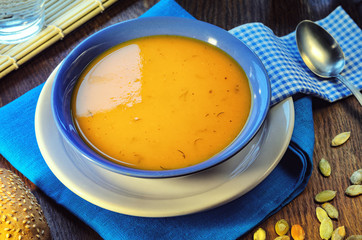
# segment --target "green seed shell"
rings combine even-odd
[[[360,169],[356,171],[351,175],[350,180],[353,185],[361,185],[362,183],[362,169]]]
[[[320,203],[327,202],[333,200],[336,195],[336,191],[330,190],[325,190],[323,191],[318,193],[315,197],[315,201]]]
[[[339,214],[338,211],[332,204],[328,203],[324,203],[323,205],[322,203],[322,208],[325,210],[329,217],[334,219],[338,219]]]
[[[333,231],[331,238],[331,240],[343,240],[346,234],[345,228],[346,227],[342,226],[337,228]]]
[[[323,220],[320,225],[319,231],[320,233],[320,237],[323,239],[327,240],[331,238],[333,230],[333,223],[331,219],[329,218],[327,219],[323,219]]]
[[[362,235],[351,235],[353,236],[349,236],[346,240],[362,240]]]
[[[275,229],[276,233],[280,236],[285,235],[289,230],[289,226],[288,222],[284,219],[282,219],[278,221],[275,225]]]
[[[346,195],[351,196],[357,196],[361,194],[362,194],[362,185],[350,185],[345,191]]]
[[[338,146],[342,145],[343,144],[349,139],[350,135],[351,132],[343,132],[339,134],[334,137],[331,143],[331,145],[335,147]]]
[[[266,238],[266,233],[264,229],[260,228],[254,233],[253,238],[253,240],[265,240]]]
[[[319,221],[321,223],[323,219],[328,218],[329,218],[328,214],[327,213],[323,208],[319,207],[317,207],[316,210],[316,214],[317,218]]]
[[[330,164],[326,159],[322,158],[319,162],[318,167],[320,171],[323,176],[328,177],[331,175],[331,168]]]
[[[282,235],[284,236],[279,236],[274,239],[275,240],[290,240],[290,237],[286,235]]]
[[[345,240],[362,240],[362,235],[352,235],[350,236]]]

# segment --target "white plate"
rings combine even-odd
[[[270,174],[284,154],[290,141],[294,125],[294,106],[291,97],[271,108],[264,125],[248,146],[227,161],[205,171],[181,177],[164,179],[145,179],[119,175],[99,167],[94,164],[74,158],[71,153],[64,146],[53,119],[50,102],[51,88],[55,74],[56,68],[46,82],[38,100],[35,117],[35,126],[37,142],[44,159],[55,176],[68,188],[82,198],[96,205],[109,210],[130,215],[148,217],[163,217],[189,214],[212,208],[226,203],[241,196],[251,190]]]

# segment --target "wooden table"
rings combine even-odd
[[[306,230],[306,239],[319,239],[319,223],[315,216],[315,209],[317,205],[313,200],[315,194],[321,190],[332,189],[339,191],[333,203],[340,210],[340,217],[338,221],[334,221],[334,226],[345,226],[348,234],[362,234],[362,196],[351,198],[344,195],[344,191],[349,184],[349,177],[353,171],[362,168],[361,153],[361,122],[362,108],[352,96],[332,104],[317,99],[313,99],[313,108],[316,140],[315,145],[313,174],[304,192],[280,211],[258,226],[263,228],[267,231],[268,239],[273,239],[277,236],[274,230],[274,225],[279,219],[284,218],[291,224],[300,224]],[[340,4],[361,28],[362,24],[362,2],[358,0],[322,0],[318,1],[302,0],[264,0],[176,0],[180,5],[198,19],[217,25],[227,30],[248,22],[262,22],[273,30],[277,35],[282,36],[294,30],[299,21],[306,19],[317,20],[325,17]],[[46,80],[49,75],[61,61],[78,43],[91,34],[109,25],[125,20],[138,17],[157,2],[156,0],[121,0],[103,13],[97,16],[22,66],[18,70],[11,73],[0,80],[0,106],[5,105]],[[44,211],[52,232],[53,238],[62,240],[67,239],[101,239],[94,231],[48,197],[10,165],[7,160],[0,156],[0,166],[13,170],[30,186],[37,197]],[[330,148],[330,141],[338,133],[344,131],[352,131],[352,138],[340,148]],[[330,161],[333,169],[332,176],[328,178],[321,177],[317,169],[317,163],[323,157]],[[256,228],[240,238],[241,239],[251,239]]]

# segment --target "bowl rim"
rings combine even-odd
[[[271,89],[269,78],[266,70],[262,62],[254,52],[240,40],[225,30],[209,23],[194,19],[179,17],[156,16],[158,17],[146,17],[129,20],[109,26],[89,36],[75,47],[66,57],[61,64],[56,74],[52,88],[51,99],[51,104],[52,112],[57,128],[61,135],[64,142],[69,145],[84,158],[91,162],[109,170],[115,172],[125,175],[144,178],[159,178],[176,177],[194,173],[204,170],[219,164],[230,158],[247,145],[260,129],[266,117],[270,107]],[[75,130],[74,123],[64,120],[61,108],[63,105],[63,95],[59,96],[59,92],[63,82],[64,75],[78,58],[89,48],[89,44],[96,40],[100,41],[102,35],[108,32],[124,28],[131,27],[135,24],[139,26],[153,24],[156,23],[156,27],[172,26],[173,28],[181,26],[193,27],[199,31],[201,27],[205,33],[220,34],[218,41],[226,38],[226,41],[232,41],[254,58],[253,60],[257,65],[259,73],[262,74],[263,80],[261,87],[263,87],[263,95],[256,95],[252,96],[252,103],[248,119],[244,126],[236,138],[224,149],[212,157],[202,162],[192,166],[183,168],[167,170],[145,170],[128,167],[120,164],[115,163],[103,157],[95,152],[82,140],[83,144],[79,143],[79,139],[75,140],[73,135]],[[259,109],[255,109],[255,100],[261,101]],[[252,95],[254,91],[249,78],[247,75]],[[227,52],[218,45],[213,45],[230,55],[231,53]],[[206,42],[205,40],[199,39],[199,36],[193,36],[197,39]],[[183,32],[179,32],[180,36],[185,36]],[[232,56],[239,65],[241,63]],[[245,129],[250,129],[247,135]],[[166,35],[164,34],[150,34],[153,35]],[[256,121],[250,125],[251,120]],[[178,34],[169,34],[173,36]],[[88,63],[93,61],[89,59]],[[242,67],[245,72],[247,71]]]

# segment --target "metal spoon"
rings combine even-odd
[[[297,25],[296,32],[296,39],[299,52],[303,60],[307,66],[312,72],[321,77],[326,78],[336,77],[340,81],[352,92],[362,106],[362,96],[358,89],[352,85],[352,84],[339,74],[343,69],[345,64],[344,53],[336,40],[323,28],[313,22],[308,20],[304,20]]]

